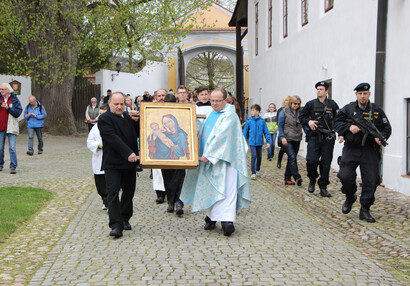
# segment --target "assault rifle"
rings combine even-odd
[[[384,147],[388,145],[386,141],[386,139],[377,128],[372,121],[362,118],[356,118],[351,115],[343,110],[339,111],[342,112],[351,120],[353,124],[359,127],[364,134],[361,144],[361,146],[365,146],[365,143],[369,134],[375,138],[378,138]]]

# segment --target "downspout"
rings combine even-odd
[[[375,103],[383,108],[384,102],[384,93],[385,71],[386,45],[387,16],[388,10],[388,0],[378,0],[377,30],[376,51],[376,59],[375,82]]]
[[[384,95],[385,69],[386,47],[387,22],[388,4],[388,0],[378,0],[377,30],[376,49],[376,58],[375,81],[375,103],[383,109],[384,101]],[[380,177],[380,184],[382,184],[383,179],[383,154],[381,154],[381,159],[379,163]],[[383,153],[383,147],[381,151]]]

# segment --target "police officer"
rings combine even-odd
[[[360,166],[362,181],[362,191],[360,199],[361,206],[359,219],[372,223],[376,220],[370,215],[370,208],[375,199],[374,195],[377,187],[380,183],[380,173],[379,166],[381,145],[390,137],[392,129],[390,124],[383,110],[369,101],[370,93],[370,84],[366,83],[361,83],[355,87],[357,100],[343,107],[338,113],[334,122],[334,127],[339,136],[339,143],[345,141],[338,176],[342,184],[342,192],[347,196],[342,208],[342,212],[346,214],[350,212],[353,204],[357,198],[356,193],[357,189],[356,180],[356,168]],[[370,129],[368,126],[372,126],[376,131],[371,134],[365,131]],[[367,128],[359,127],[362,120],[367,123]]]
[[[327,186],[329,183],[329,177],[330,167],[333,156],[334,145],[336,137],[333,128],[333,121],[339,108],[336,102],[327,97],[329,84],[323,80],[315,84],[317,98],[307,102],[300,115],[300,120],[303,125],[309,129],[306,137],[307,145],[307,154],[306,158],[307,164],[307,175],[310,180],[308,190],[312,194],[315,190],[316,179],[317,179],[319,175],[317,169],[319,165],[320,177],[318,181],[321,197],[331,197],[331,194],[327,190]]]

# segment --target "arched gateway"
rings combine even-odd
[[[189,62],[203,52],[215,52],[225,56],[232,64],[235,71],[236,67],[236,44],[235,27],[229,27],[228,24],[232,16],[232,12],[226,9],[214,1],[210,1],[210,6],[204,9],[196,11],[192,11],[190,18],[192,22],[195,26],[204,26],[204,28],[194,28],[190,34],[179,44],[179,48],[172,48],[168,54],[168,89],[176,90],[177,86],[181,84],[186,84],[186,72]],[[249,61],[248,56],[247,38],[245,36],[243,49],[244,59],[244,98],[248,99],[249,83],[249,79],[247,66]],[[231,91],[236,95],[236,91],[232,87]]]

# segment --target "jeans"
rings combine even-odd
[[[28,150],[34,152],[33,145],[34,137],[34,133],[35,131],[38,141],[38,150],[41,151],[43,150],[43,146],[42,131],[42,127],[38,127],[40,128],[28,128],[28,138],[29,136],[28,143]]]
[[[297,159],[297,155],[299,150],[300,145],[300,141],[287,141],[288,145],[283,147],[286,147],[286,151],[288,158],[288,159],[285,172],[285,180],[290,180],[292,175],[293,176],[295,180],[301,178],[301,177],[298,171]]]
[[[268,158],[272,158],[274,155],[275,147],[275,143],[277,135],[277,133],[272,133],[274,134],[270,134],[270,142],[271,140],[270,149],[269,147],[267,151],[268,155]]]
[[[0,131],[0,166],[2,166],[3,168],[4,162],[4,151],[6,135],[8,138],[9,145],[10,165],[10,169],[16,169],[17,165],[16,143],[16,139],[17,135],[9,133],[6,133],[6,131]]]
[[[260,171],[261,162],[262,156],[262,146],[249,146],[251,151],[251,173],[253,174],[257,173],[255,171],[255,160],[256,162],[256,171]]]

